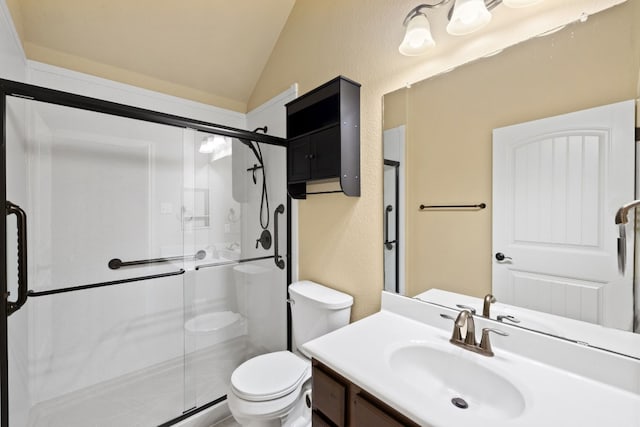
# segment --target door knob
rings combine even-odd
[[[495,254],[495,257],[497,261],[512,260],[512,258],[504,255],[503,253],[499,252]]]

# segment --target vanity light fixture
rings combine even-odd
[[[491,21],[492,16],[490,11],[503,2],[508,7],[517,8],[529,6],[539,3],[544,0],[455,0],[448,14],[449,23],[446,28],[448,33],[452,35],[466,35],[481,29]],[[421,4],[411,10],[404,19],[403,25],[406,29],[403,40],[399,47],[399,52],[406,56],[417,56],[425,53],[436,44],[431,32],[431,27],[425,11],[434,9],[452,2],[452,0],[439,0],[434,2]]]

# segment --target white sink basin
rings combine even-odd
[[[472,353],[462,355],[468,350],[461,350],[451,345],[451,349],[441,349],[426,343],[412,342],[405,345],[396,346],[388,351],[387,363],[396,375],[418,394],[420,398],[444,405],[454,411],[463,411],[475,417],[487,420],[504,420],[520,416],[526,407],[524,397],[515,385],[497,373],[483,366],[481,361],[484,357]]]

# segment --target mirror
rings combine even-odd
[[[494,56],[483,58],[385,95],[384,100],[384,212],[392,205],[384,224],[385,289],[448,306],[471,305],[481,313],[485,294],[500,294],[496,303],[491,305],[493,319],[500,314],[504,323],[516,318],[522,326],[640,358],[640,334],[633,334],[633,316],[638,317],[639,303],[632,300],[640,294],[637,284],[632,284],[635,256],[630,241],[634,234],[633,224],[626,227],[629,286],[622,303],[628,308],[628,319],[611,326],[598,315],[592,318],[579,312],[590,302],[597,312],[615,312],[618,306],[607,308],[612,299],[601,295],[592,301],[572,288],[564,292],[563,309],[548,309],[532,302],[538,297],[535,286],[518,298],[507,297],[496,282],[495,265],[509,262],[513,253],[503,249],[503,260],[497,260],[493,239],[496,230],[513,227],[513,218],[507,217],[503,226],[493,223],[497,210],[494,198],[493,130],[639,98],[640,28],[635,24],[640,18],[640,2],[631,0],[592,16],[587,21],[572,24],[557,32],[525,41]],[[617,198],[605,201],[596,198],[592,204],[611,227],[615,227],[611,208],[630,201]],[[594,225],[597,237],[615,248],[617,230]],[[615,256],[603,267],[618,280]],[[627,183],[632,189],[637,170],[632,167]],[[576,181],[577,188],[590,188],[594,181]],[[635,119],[634,102],[630,102],[632,123]],[[600,289],[585,282],[583,288]],[[539,167],[540,159],[527,161]],[[604,168],[613,171],[618,166],[614,164]],[[538,194],[546,194],[541,183]],[[590,261],[583,266],[595,269]],[[585,221],[581,230],[589,229]]]

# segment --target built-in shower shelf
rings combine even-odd
[[[185,329],[189,332],[206,334],[215,332],[223,329],[243,319],[239,313],[228,311],[224,311],[222,312],[215,312],[199,315],[189,320],[185,324]]]
[[[307,183],[329,181],[339,182],[340,191],[349,196],[360,197],[360,84],[341,76],[339,76],[287,104],[287,139],[288,191],[292,198],[305,199],[307,194],[318,194],[307,192]]]
[[[195,350],[202,350],[228,341],[243,336],[247,335],[247,324],[246,320],[241,314],[230,311],[221,311],[202,314],[196,316],[186,321],[184,326],[187,336],[194,339]]]

